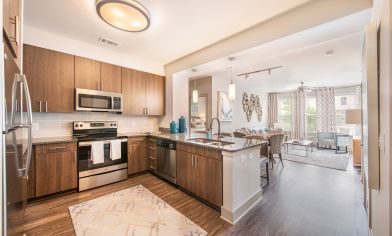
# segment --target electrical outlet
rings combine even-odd
[[[245,155],[241,155],[240,160],[241,163],[245,161],[246,160],[246,156]]]
[[[32,126],[32,130],[36,131],[39,130],[39,123],[33,123]]]
[[[134,128],[136,127],[136,122],[134,121],[133,120],[131,124],[133,129]]]
[[[254,158],[253,152],[251,153],[249,153],[249,155],[248,159],[250,160]]]

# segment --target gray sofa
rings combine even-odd
[[[317,148],[321,148],[319,147],[322,146],[332,148],[332,146],[336,146],[336,132],[317,132]]]

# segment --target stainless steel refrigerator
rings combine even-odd
[[[25,75],[20,74],[19,70],[8,50],[7,46],[3,44],[6,48],[1,48],[4,58],[2,77],[1,83],[4,95],[2,105],[2,140],[2,196],[3,200],[2,213],[2,223],[3,235],[23,235],[25,232],[15,232],[16,225],[24,223],[25,209],[27,202],[27,184],[32,154],[32,116],[31,103],[28,85]]]

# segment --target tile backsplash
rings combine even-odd
[[[72,121],[118,121],[118,133],[152,131],[158,131],[158,118],[131,116],[126,116],[117,114],[107,113],[83,112],[76,112],[72,113],[33,113],[33,138],[49,137],[72,136]]]

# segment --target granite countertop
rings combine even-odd
[[[64,136],[60,137],[51,137],[37,138],[33,138],[32,141],[33,145],[45,144],[60,143],[71,142],[75,142],[78,140],[71,136]]]
[[[230,142],[234,144],[230,144],[222,146],[217,146],[206,143],[201,143],[190,140],[192,139],[201,138],[205,138],[205,134],[199,134],[195,133],[189,134],[170,134],[155,132],[150,133],[138,132],[133,132],[129,133],[124,133],[118,134],[123,136],[132,137],[144,137],[148,136],[165,139],[172,140],[178,142],[196,145],[199,146],[214,149],[230,152],[234,152],[239,151],[261,145],[268,142],[256,139],[248,139],[232,137],[225,137],[220,139],[220,141]],[[58,143],[67,142],[75,142],[78,140],[71,136],[65,136],[63,137],[55,137],[37,138],[33,138],[33,145],[44,144]],[[215,135],[212,139],[218,141],[218,137]]]
[[[214,149],[230,152],[234,152],[239,151],[261,145],[268,142],[257,139],[247,139],[232,137],[225,137],[220,139],[220,141],[230,142],[234,144],[232,144],[221,146],[217,146],[206,143],[201,143],[190,140],[191,139],[201,138],[205,138],[205,134],[199,134],[195,133],[189,134],[177,134],[155,133],[149,133],[151,134],[143,133],[125,133],[124,135],[129,136],[127,137],[148,136],[171,140],[178,142],[196,145],[209,148]],[[218,137],[215,135],[212,139],[218,141]]]

